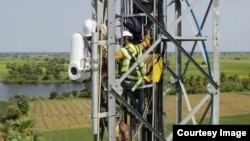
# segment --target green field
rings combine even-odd
[[[43,133],[43,137],[45,141],[83,141],[87,140],[89,141],[93,140],[93,135],[92,128],[78,128],[76,129],[67,129],[48,131],[44,131]],[[221,117],[220,120],[221,124],[230,125],[234,124],[237,125],[249,125],[250,114],[246,114],[248,115],[243,115],[229,116]],[[171,130],[171,129],[170,127],[167,131],[167,135]],[[107,140],[106,133],[104,139],[105,140]],[[172,123],[168,125],[171,127]]]
[[[10,76],[9,71],[7,68],[7,64],[15,64],[18,66],[15,71],[15,72],[19,72],[16,70],[22,70],[22,68],[23,66],[28,64],[29,65],[33,67],[31,68],[36,68],[33,66],[38,65],[39,67],[41,66],[43,72],[38,77],[38,81],[37,79],[36,83],[47,83],[64,82],[68,80],[67,67],[68,67],[69,53],[65,53],[61,52],[63,53],[0,53],[0,81],[6,80],[7,76]],[[64,71],[62,72],[60,72],[60,76],[61,80],[52,79],[48,80],[42,80],[42,79],[47,73],[46,74],[45,64],[48,64],[49,60],[53,60],[54,59],[61,60],[65,60],[66,63],[63,64]],[[56,65],[52,65],[50,66],[54,66]],[[42,66],[40,65],[41,63],[42,65]],[[13,81],[16,82],[16,80]],[[51,75],[53,74],[48,74]]]
[[[40,100],[32,102],[29,114],[29,117],[35,120],[36,122],[35,128],[41,131],[45,141],[67,141],[69,140],[74,141],[93,140],[93,136],[91,126],[91,119],[89,119],[89,115],[91,112],[91,99],[67,99],[65,100]],[[222,93],[220,99],[220,124],[250,124],[250,102],[249,104],[250,97],[250,93]],[[241,78],[249,78],[250,74],[250,53],[221,53],[220,60],[220,73],[224,73],[227,75],[232,76],[236,75]],[[51,58],[55,56],[60,56],[60,54],[52,55],[54,54],[26,54],[10,55],[0,54],[0,80],[4,79],[8,75],[8,71],[6,68],[6,63],[15,63],[19,64],[32,63],[38,63],[43,61],[46,57]],[[176,101],[174,96],[171,95],[166,97],[166,101],[164,101],[164,107],[168,108],[164,110],[168,115],[167,119],[168,131],[171,130],[171,126],[175,121],[176,112],[175,109],[175,103]],[[207,72],[207,65],[203,64],[204,60],[201,54],[198,53],[193,56],[197,63]],[[202,73],[197,73],[197,69],[192,63],[188,66],[188,70],[185,76],[191,76],[189,75],[198,76]],[[175,71],[175,65],[176,61],[175,54],[168,54],[167,58],[170,68]],[[195,94],[193,95],[189,95],[190,102],[195,105],[200,100],[203,95],[199,94]],[[196,115],[198,120],[205,107],[204,106]],[[183,57],[183,70],[186,66],[187,58]],[[183,115],[187,114],[187,107],[183,107]],[[205,123],[208,123],[209,119],[207,115]],[[64,54],[63,56],[68,59],[69,56]],[[214,61],[210,59],[211,67]],[[62,75],[67,76],[66,70]],[[211,53],[209,58],[212,58]],[[65,67],[67,67],[66,63]]]
[[[30,113],[30,117],[36,121],[36,128],[42,131],[43,137],[46,141],[52,141],[56,140],[65,141],[69,140],[76,141],[81,141],[84,139],[93,140],[92,128],[91,119],[88,118],[88,116],[91,112],[91,99],[67,99],[65,100],[44,100],[34,101],[31,105]],[[244,125],[246,124],[250,124],[250,110],[249,106],[250,94],[248,93],[222,93],[220,97],[220,124],[240,124]],[[168,107],[163,111],[167,112],[167,131],[171,131],[172,126],[175,122],[175,96],[167,94],[164,107]],[[202,94],[197,94],[193,95],[189,95],[190,102],[192,106],[196,105],[199,101],[204,95]],[[197,113],[195,116],[198,122],[205,109],[206,103]],[[183,117],[188,113],[187,108],[185,102],[183,104]],[[209,120],[210,114],[208,114],[202,124],[209,124]]]
[[[63,129],[59,130],[47,131],[43,132],[43,137],[45,141],[89,141],[93,140],[92,128],[78,128],[76,129]]]
[[[241,78],[248,77],[250,74],[249,69],[250,71],[250,52],[241,52],[239,53],[221,53],[220,56],[220,73],[224,73],[227,75],[234,76],[232,75],[237,75]],[[45,58],[62,57],[68,60],[69,60],[69,53],[13,53],[7,54],[4,53],[0,54],[0,80],[4,79],[8,75],[8,71],[6,67],[7,63],[11,64],[15,63],[17,64],[34,63],[34,64],[38,63],[43,62]],[[183,71],[187,66],[188,70],[186,73],[186,77],[191,75],[195,76],[202,75],[196,67],[191,63],[190,62],[188,66],[186,65],[188,61],[187,57],[183,56],[182,59],[182,67]],[[205,60],[202,54],[200,53],[196,53],[192,56],[196,62],[207,72],[208,69],[208,65],[204,64]],[[169,53],[166,57],[169,62],[169,67],[174,71],[175,71],[176,59],[175,53]],[[210,52],[209,57],[210,67],[213,71],[213,56]],[[66,68],[64,74],[62,72],[63,77],[67,76],[67,69]],[[67,64],[65,64],[65,69],[66,67],[67,68]]]
[[[224,73],[227,75],[234,76],[232,75],[237,75],[241,78],[244,78],[249,76],[250,74],[249,69],[250,71],[250,53],[246,52],[247,53],[221,53],[220,56],[220,73]],[[205,60],[201,53],[198,53],[193,55],[194,60],[207,72],[208,68],[209,67],[205,64],[201,64],[206,61]],[[187,76],[193,75],[194,76],[201,75],[201,74],[195,66],[190,61],[186,75]],[[175,54],[168,54],[167,59],[169,62],[170,68],[175,72],[176,58]],[[188,61],[187,57],[183,56],[182,59],[182,69],[184,70]],[[210,67],[213,71],[213,56],[210,52],[209,57]]]
[[[74,129],[64,129],[60,130],[44,131],[43,133],[43,137],[45,141],[85,141],[89,141],[93,140],[93,135],[92,128],[78,128]],[[250,123],[249,118],[250,120],[250,114],[243,114],[245,115],[240,115],[224,116],[220,117],[220,124],[231,125],[249,125]],[[167,130],[167,135],[170,131],[171,133],[173,122],[171,125],[169,122]],[[105,134],[104,139],[105,141],[109,140],[107,138],[107,134]]]

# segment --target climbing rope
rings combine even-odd
[[[153,94],[152,93],[149,99],[149,101],[148,99],[146,103],[145,101],[145,109],[143,113],[143,118],[146,118],[146,114],[147,115],[149,111],[150,103],[151,103],[153,98]],[[137,130],[136,131],[135,135],[133,137],[133,141],[136,141],[134,140],[138,139],[140,129],[141,129],[143,125],[141,122]],[[148,94],[150,94],[150,91],[147,91]]]

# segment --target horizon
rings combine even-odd
[[[0,34],[0,44],[1,52],[70,52],[70,42],[72,34],[76,32],[82,32],[82,25],[85,19],[92,17],[92,6],[90,0],[75,0],[74,2],[63,0],[59,2],[47,0],[39,1],[33,1],[29,0],[23,1],[13,0],[11,1],[0,1],[0,15],[1,19]],[[220,10],[219,21],[220,38],[219,39],[219,49],[224,52],[243,52],[250,51],[249,45],[248,34],[250,31],[250,26],[247,25],[250,21],[250,14],[248,14],[250,10],[250,0],[221,0],[219,6]],[[200,24],[202,19],[198,16],[204,12],[204,4],[208,1],[200,1],[198,6],[194,10]],[[208,32],[212,32],[210,25],[207,25],[204,29],[203,35],[210,36]],[[187,23],[183,23],[183,26],[191,26]],[[167,16],[171,19],[174,15],[171,14]],[[210,51],[213,49],[211,44],[208,49]],[[174,51],[174,48],[170,48],[169,51]],[[192,31],[188,31],[190,34]]]

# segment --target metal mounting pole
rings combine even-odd
[[[116,32],[115,23],[116,4],[116,1],[114,0],[108,0],[107,8],[108,8],[107,16],[108,20],[107,19],[108,35],[107,41],[108,53],[108,85],[109,83],[108,90],[108,113],[109,111],[108,120],[108,140],[110,141],[114,141],[116,140],[115,133],[115,129],[116,121],[115,123],[116,113],[115,108],[116,104],[116,100],[114,96],[113,96],[111,92],[111,87],[113,83],[114,85],[115,79],[115,56],[115,47],[116,49],[115,42],[115,30]]]
[[[98,105],[98,87],[95,86],[98,86],[98,72],[99,68],[98,59],[98,35],[95,31],[93,34],[92,32],[92,82],[91,80],[92,84],[92,124],[94,137],[94,141],[97,141],[98,137]]]
[[[214,81],[219,85],[220,78],[219,80],[220,65],[219,63],[220,58],[220,54],[219,50],[220,46],[219,40],[220,42],[219,32],[220,34],[219,27],[219,12],[220,14],[219,7],[219,0],[214,0],[213,3],[213,16],[214,20],[213,21],[214,35],[213,39],[214,43],[213,48],[214,46],[214,62]],[[213,96],[213,101],[212,106],[217,108],[214,108],[213,110],[213,114],[212,112],[213,118],[212,124],[219,124],[219,103],[220,89],[218,88],[214,90],[216,91]]]

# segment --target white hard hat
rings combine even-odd
[[[94,20],[90,19],[86,19],[88,20],[85,20],[83,26],[83,30],[84,36],[88,36],[87,37],[91,36],[91,33],[94,32],[95,32],[97,24]]]
[[[133,35],[128,31],[123,31],[123,32],[122,36],[125,37],[133,37]]]

